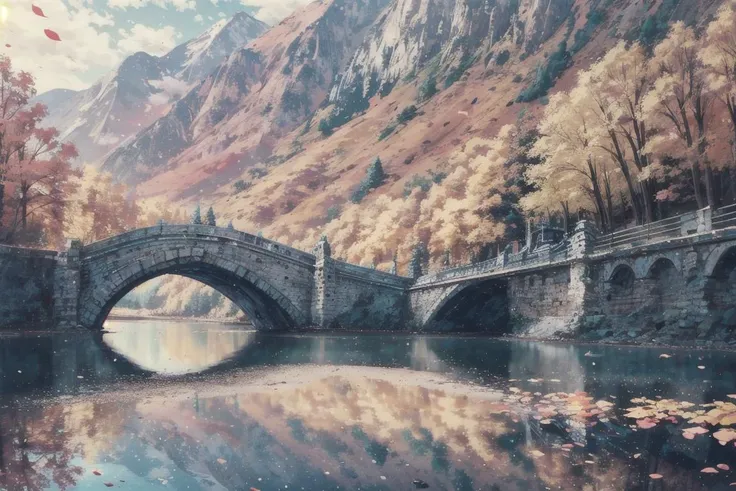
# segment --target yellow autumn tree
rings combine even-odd
[[[599,224],[605,230],[609,230],[613,224],[614,203],[619,195],[621,183],[620,174],[607,153],[602,148],[600,141],[606,136],[605,126],[601,125],[599,112],[596,101],[590,98],[585,81],[567,93],[558,93],[551,98],[539,125],[539,131],[543,135],[534,146],[533,152],[544,160],[541,165],[530,168],[527,173],[528,178],[539,190],[522,201],[526,210],[531,211],[552,202],[559,203],[565,213],[593,210]]]
[[[647,144],[644,150],[650,156],[669,156],[679,159],[690,168],[697,207],[716,206],[712,163],[706,154],[712,138],[713,94],[709,89],[707,69],[698,54],[702,47],[692,28],[687,27],[680,21],[672,26],[668,35],[655,49],[651,63],[656,80],[643,101],[643,112],[651,127],[661,129]],[[702,192],[702,182],[705,181],[706,195]]]
[[[720,103],[727,110],[730,132],[731,154],[736,148],[736,0],[728,0],[719,10],[716,19],[710,23],[705,34],[703,46],[699,53],[700,59],[709,70],[708,77],[709,89],[717,96]]]
[[[492,218],[489,210],[501,202],[501,193],[507,190],[504,178],[504,167],[508,162],[513,143],[518,136],[518,128],[507,126],[501,129],[497,137],[492,139],[473,138],[450,157],[448,164],[449,171],[445,179],[426,190],[416,187],[405,197],[380,196],[374,200],[346,206],[339,217],[325,225],[323,229],[310,231],[306,238],[295,241],[287,229],[275,229],[272,234],[276,240],[295,242],[296,247],[310,248],[322,234],[327,235],[332,245],[335,257],[363,265],[378,264],[385,267],[396,252],[400,263],[408,264],[414,245],[423,243],[429,250],[432,263],[439,265],[448,253],[457,262],[463,262],[479,254],[482,249],[502,237],[507,225]]]

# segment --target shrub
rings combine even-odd
[[[241,180],[236,181],[233,185],[235,192],[238,193],[242,192],[246,190],[250,187],[251,187],[251,183],[245,181],[241,179]]]
[[[554,84],[556,80],[560,75],[569,65],[571,61],[571,56],[567,49],[567,43],[563,41],[558,45],[558,49],[548,59],[546,63],[538,66],[535,78],[531,85],[524,89],[517,98],[515,102],[529,102],[546,95],[548,91]]]
[[[397,120],[399,124],[404,124],[414,119],[417,115],[418,110],[415,105],[411,105],[402,110],[401,113],[398,115]]]
[[[387,138],[394,133],[396,129],[396,125],[394,124],[390,124],[381,132],[378,138],[378,141],[382,141]]]
[[[496,64],[499,66],[503,66],[510,58],[510,54],[509,50],[505,50],[500,53],[496,59]]]
[[[419,90],[419,98],[420,102],[424,102],[432,98],[438,91],[436,83],[436,77],[433,75],[431,75],[423,82]]]
[[[323,118],[319,121],[318,129],[323,136],[328,137],[332,135],[333,133],[333,128],[328,120]]]

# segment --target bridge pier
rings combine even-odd
[[[57,259],[57,264],[54,274],[54,323],[57,328],[76,328],[79,324],[79,301],[81,281],[80,258],[82,245],[80,240],[69,240],[67,244],[67,251],[60,253]]]

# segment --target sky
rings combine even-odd
[[[29,72],[36,78],[36,86],[39,94],[55,88],[62,88],[78,90],[87,88],[121,63],[125,57],[138,51],[144,51],[154,55],[163,55],[177,45],[195,37],[222,18],[228,18],[238,12],[245,11],[270,25],[276,24],[295,10],[312,0],[0,0],[0,5],[8,8],[4,23],[0,17],[0,54],[10,57],[15,69]],[[45,28],[57,32],[62,41],[53,41],[44,34]],[[42,8],[45,17],[33,14],[32,5]]]

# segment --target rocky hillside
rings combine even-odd
[[[180,98],[223,62],[233,52],[259,36],[267,29],[266,25],[245,13],[238,13],[230,20],[223,19],[197,38],[180,45],[164,56],[159,57],[140,52],[128,57],[117,69],[88,89],[83,91],[53,90],[39,96],[37,100],[49,106],[49,114],[46,123],[60,129],[63,138],[73,141],[77,145],[82,160],[92,164],[99,161],[111,150],[149,125],[168,112],[172,103]]]
[[[232,54],[226,62],[179,101],[168,114],[144,131],[134,140],[115,151],[105,162],[104,168],[132,183],[148,182],[149,189],[170,187],[170,182],[181,183],[174,189],[184,196],[204,187],[209,191],[237,176],[248,168],[269,159],[278,141],[310,117],[325,101],[335,78],[363,37],[361,33],[368,28],[386,5],[388,0],[329,0],[312,4],[298,14],[289,18],[246,47]]]
[[[429,221],[452,224],[452,190],[466,185],[474,176],[456,177],[442,202],[401,201],[407,196],[436,184],[458,167],[458,156],[470,141],[483,143],[471,149],[485,148],[505,124],[528,129],[555,92],[572,87],[578,73],[622,40],[654,45],[675,21],[703,26],[723,1],[719,0],[325,0],[314,2],[235,53],[173,105],[168,113],[112,153],[103,166],[132,185],[144,196],[165,194],[171,199],[188,205],[200,200],[213,205],[222,221],[233,220],[236,227],[309,249],[319,235],[327,230],[339,256],[354,262],[386,264],[397,249],[405,264],[412,244],[429,238],[406,235],[411,226],[385,235],[375,234],[377,220],[386,222],[386,227],[423,216]],[[381,159],[387,177],[378,189],[369,189],[363,201],[351,199],[377,156]],[[435,218],[426,210],[438,209]],[[459,156],[472,160],[472,153]]]

